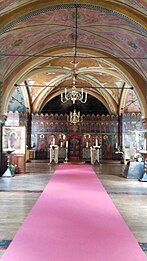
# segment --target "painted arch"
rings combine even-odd
[[[14,90],[14,85],[29,81],[30,74],[33,82],[33,78],[40,70],[45,74],[46,70],[50,75],[49,83],[52,77],[52,91],[49,95],[46,93],[44,100],[51,97],[56,94],[56,88],[58,94],[60,89],[64,85],[66,77],[71,70],[67,55],[73,56],[73,48],[74,18],[75,4],[78,4],[78,53],[83,55],[82,59],[85,60],[89,57],[88,68],[83,65],[79,66],[79,81],[84,84],[87,83],[87,86],[95,90],[98,86],[101,78],[100,73],[107,78],[116,78],[113,82],[115,87],[119,78],[122,83],[122,92],[118,89],[115,95],[113,89],[109,90],[106,87],[102,94],[98,88],[95,96],[104,98],[105,93],[110,96],[110,100],[115,106],[120,114],[122,104],[125,105],[124,97],[127,95],[123,88],[126,84],[133,87],[138,98],[143,115],[146,116],[146,61],[146,1],[127,0],[118,2],[112,0],[110,4],[106,1],[75,1],[74,5],[71,0],[64,4],[64,1],[41,1],[18,1],[1,1],[1,13],[2,17],[0,42],[3,47],[0,65],[0,73],[3,83],[3,109],[5,113],[7,106],[6,101],[10,99]],[[38,106],[32,103],[29,86],[25,86],[28,92],[28,102],[30,109]],[[60,59],[60,68],[57,60],[53,56],[57,55],[59,57],[64,54],[63,60]],[[91,87],[90,79],[96,84],[95,88]],[[50,64],[49,72],[45,69]],[[38,90],[40,97],[43,90]],[[98,65],[103,63],[102,68]],[[39,96],[35,98],[39,100]]]

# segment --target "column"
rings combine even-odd
[[[118,116],[118,144],[120,148],[121,151],[122,147],[122,112],[121,115]]]
[[[31,113],[27,110],[26,111],[27,119],[25,120],[27,120],[26,124],[27,132],[27,144],[28,148],[31,148],[31,131],[32,121],[32,117]]]

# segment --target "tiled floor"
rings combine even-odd
[[[33,206],[56,169],[57,165],[48,165],[48,162],[43,162],[37,162],[27,163],[26,174],[15,175],[13,178],[0,178],[0,248],[0,256],[2,255],[14,236]],[[147,254],[147,205],[146,201],[147,191],[147,182],[140,182],[137,180],[129,180],[122,177],[122,174],[125,166],[116,162],[111,164],[105,164],[96,165],[93,167],[97,175],[116,206],[136,238],[144,252]]]

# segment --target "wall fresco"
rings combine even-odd
[[[141,106],[137,97],[134,91],[135,90],[128,90],[127,92],[127,96],[126,98],[124,111],[125,113],[129,112],[133,112],[131,113],[135,112],[138,113],[136,112],[141,112]]]
[[[10,99],[8,103],[7,112],[11,111],[14,112],[16,111],[21,112],[26,112],[26,109],[24,96],[22,91],[21,88],[19,88],[17,87],[12,94]]]

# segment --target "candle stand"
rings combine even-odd
[[[50,163],[48,164],[57,164],[58,162],[58,146],[56,145],[50,145]]]
[[[91,164],[100,164],[99,154],[101,153],[99,153],[100,149],[100,146],[94,146],[92,147],[91,148]]]
[[[68,147],[66,145],[66,153],[65,162],[69,161],[68,160]]]
[[[3,175],[1,176],[6,177],[13,177],[14,176],[14,172],[12,172],[10,167],[11,163],[10,165],[11,161],[11,154],[14,150],[9,149],[5,151],[7,154],[7,168]]]

